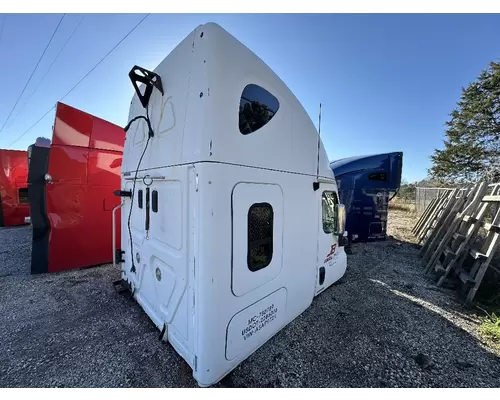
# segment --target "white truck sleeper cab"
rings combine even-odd
[[[343,230],[345,219],[343,206],[338,204],[337,187],[326,153],[314,125],[301,105],[284,83],[254,54],[218,25],[211,23],[196,27],[151,73],[137,66],[129,73],[137,92],[131,102],[122,169],[121,249],[117,250],[121,264],[122,280],[161,333],[190,366],[199,386],[209,386],[218,382],[280,330],[309,307],[315,296],[342,277],[346,269]]]

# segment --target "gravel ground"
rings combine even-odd
[[[453,291],[436,287],[433,282],[423,276],[410,230],[415,221],[403,212],[391,211],[389,233],[395,237],[385,242],[353,245],[346,275],[340,282],[317,297],[310,308],[250,357],[217,386],[226,387],[496,387],[500,385],[500,353],[484,344],[477,333],[478,318],[461,307]],[[116,293],[111,284],[120,274],[109,265],[90,269],[35,276],[29,275],[30,244],[30,227],[0,229],[0,374],[0,387],[196,387],[190,369],[168,344],[159,343],[156,329],[136,303]]]

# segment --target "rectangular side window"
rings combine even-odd
[[[370,174],[368,178],[369,178],[369,180],[383,181],[387,181],[387,174],[384,172],[378,172],[376,173]]]
[[[248,268],[253,272],[257,271],[266,267],[271,263],[273,252],[273,219],[274,215],[272,206],[268,203],[256,203],[251,206],[248,212],[248,245],[247,260]]]
[[[19,198],[19,203],[22,204],[28,204],[28,189],[26,188],[20,188],[18,192]]]
[[[322,215],[323,229],[326,234],[330,234],[334,232],[336,223],[335,205],[338,204],[338,198],[335,192],[331,191],[325,191],[322,195]]]

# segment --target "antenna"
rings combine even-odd
[[[318,133],[318,139],[317,158],[317,177],[319,180],[319,170],[320,146],[320,141],[321,123],[321,115],[322,105],[320,102],[319,107],[319,114]]]

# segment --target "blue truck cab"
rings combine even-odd
[[[348,235],[349,242],[362,242],[386,239],[387,231],[388,203],[395,195],[399,189],[401,183],[403,152],[392,152],[388,153],[344,158],[331,162],[330,166],[337,180],[340,202],[345,205],[347,213],[346,228]]]

